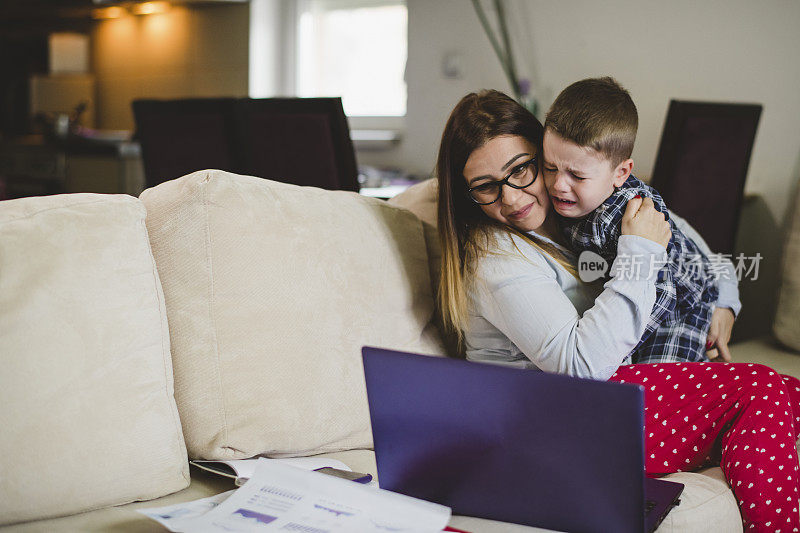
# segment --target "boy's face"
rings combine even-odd
[[[629,176],[633,166],[633,160],[629,159],[614,167],[605,156],[592,148],[580,146],[562,137],[548,128],[544,134],[544,154],[543,177],[554,208],[560,215],[570,218],[580,218],[586,216],[602,204],[613,192],[615,187],[621,186]]]

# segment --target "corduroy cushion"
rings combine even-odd
[[[437,227],[437,213],[438,185],[436,180],[431,178],[413,185],[388,201],[389,204],[404,208],[415,214],[423,223],[430,264],[431,277],[434,285],[434,291],[438,288],[440,273],[441,247]]]
[[[780,293],[773,330],[778,340],[786,346],[800,352],[800,184],[798,184],[796,199],[791,209],[791,217],[787,230],[786,242],[784,252]]]
[[[363,344],[434,354],[444,353],[438,333],[429,324],[434,310],[422,223],[409,212],[351,192],[329,191],[211,170],[197,172],[144,191],[140,197],[148,209],[147,225],[166,296],[176,380],[176,396],[190,457],[211,459],[251,457],[258,454],[301,455],[372,446],[360,350]]]
[[[161,288],[145,228],[145,209],[137,198],[121,195],[71,194],[0,202],[0,359],[2,366],[0,393],[0,524],[55,516],[157,497],[185,488],[189,482],[187,457],[174,398],[167,321]]]
[[[419,219],[435,228],[437,227],[437,215],[438,185],[436,179],[431,178],[415,184],[409,187],[404,191],[390,199],[389,203],[409,210],[415,214]]]

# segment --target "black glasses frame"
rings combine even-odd
[[[526,165],[526,171],[532,164],[534,167],[534,176],[530,183],[521,186],[510,183],[510,179],[514,172],[520,165],[516,165],[503,179],[490,183],[497,186],[498,194],[494,200],[487,202],[480,202],[472,195],[473,191],[487,184],[485,183],[468,189],[468,195],[472,201],[479,205],[491,205],[500,199],[502,195],[502,187],[505,185],[518,190],[524,189],[532,185],[538,177],[538,156],[535,156],[521,164]]]

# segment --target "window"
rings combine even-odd
[[[407,14],[404,2],[375,0],[306,0],[300,13],[297,36],[297,58],[296,87],[298,96],[342,96],[345,113],[350,116],[404,116],[406,112],[406,87],[404,76],[407,53]]]
[[[393,124],[406,114],[406,86],[404,77],[407,54],[407,12],[405,0],[292,0],[283,4],[283,12],[268,0],[252,0],[251,9],[250,93],[254,98],[283,95],[307,97],[341,96],[345,113],[350,117],[385,117],[374,125]]]

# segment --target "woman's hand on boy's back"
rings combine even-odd
[[[666,249],[672,235],[670,225],[667,221],[664,214],[660,212],[655,208],[653,200],[649,198],[642,198],[638,196],[633,198],[628,202],[625,213],[622,218],[621,231],[622,235],[634,235],[643,237],[659,244]]]

